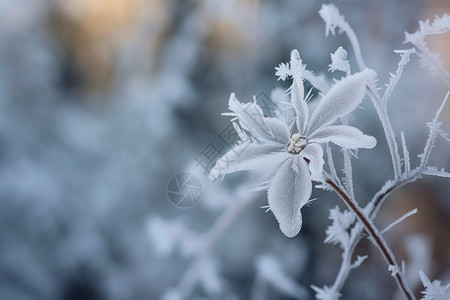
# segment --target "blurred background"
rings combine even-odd
[[[348,50],[353,72],[357,71],[352,50],[345,36],[325,37],[325,27],[318,14],[321,3],[316,1],[216,0],[0,0],[0,299],[177,299],[181,296],[190,299],[314,299],[311,284],[319,286],[333,284],[341,259],[341,249],[323,243],[330,209],[340,203],[337,195],[315,189],[312,196],[319,199],[303,210],[302,232],[292,240],[283,236],[273,215],[259,207],[267,205],[266,192],[249,192],[258,182],[258,174],[246,172],[227,176],[223,181],[209,182],[198,156],[228,128],[230,118],[219,115],[226,111],[229,92],[235,92],[241,101],[251,101],[253,95],[271,95],[275,88],[287,89],[289,83],[277,81],[274,68],[281,62],[288,62],[291,49],[298,49],[309,70],[332,77],[327,71],[331,53],[341,46]],[[450,187],[448,179],[425,178],[394,193],[379,214],[377,224],[382,228],[416,206],[420,212],[393,229],[386,236],[399,260],[404,259],[410,271],[410,282],[418,294],[422,288],[417,271],[422,268],[430,277],[450,282]],[[450,11],[449,1],[367,1],[343,0],[334,2],[358,35],[366,64],[378,72],[380,88],[389,80],[389,72],[394,72],[400,57],[391,50],[411,48],[403,43],[404,33],[417,31],[419,21]],[[404,131],[414,165],[423,149],[428,130],[425,124],[432,119],[448,88],[419,64],[417,56],[413,55],[389,103],[390,118],[397,133]],[[350,117],[349,122],[378,139],[378,145],[373,151],[361,151],[354,167],[357,200],[363,205],[393,174],[382,130],[369,101],[365,100],[361,109]],[[395,285],[377,251],[367,240],[362,240],[356,252],[370,256],[359,269],[353,271],[343,289],[344,299],[390,299],[395,293]],[[181,171],[196,175],[202,192],[197,204],[181,209],[169,201],[167,190],[170,179]],[[448,34],[428,39],[430,48],[440,55],[446,67],[450,69],[450,38]],[[449,144],[441,139],[434,150],[430,164],[450,170]],[[441,116],[446,131],[450,132],[450,109],[447,105]]]

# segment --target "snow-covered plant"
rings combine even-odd
[[[379,95],[376,85],[377,73],[365,65],[356,34],[336,7],[331,4],[322,6],[319,13],[325,23],[326,34],[345,33],[349,39],[357,64],[358,72],[353,73],[344,48],[340,46],[331,56],[329,72],[342,71],[345,77],[335,79],[332,86],[324,76],[317,76],[304,65],[297,50],[292,50],[289,62],[280,64],[276,69],[275,75],[282,81],[293,80],[287,92],[291,100],[286,103],[288,108],[274,117],[267,117],[256,101],[244,103],[239,101],[233,92],[229,97],[228,107],[231,112],[223,114],[230,117],[241,140],[228,152],[219,158],[209,174],[210,180],[235,172],[263,168],[271,170],[270,175],[259,186],[267,190],[268,207],[277,220],[283,234],[292,238],[300,232],[303,221],[301,209],[309,203],[314,181],[317,187],[336,192],[348,209],[334,208],[330,210],[331,225],[327,228],[324,242],[337,245],[342,249],[342,262],[334,283],[323,287],[311,286],[318,300],[336,300],[342,296],[342,288],[350,272],[365,262],[367,254],[353,258],[354,250],[365,232],[386,262],[386,270],[393,278],[406,299],[416,299],[406,280],[407,267],[403,260],[400,265],[382,235],[405,219],[419,213],[417,208],[407,212],[381,231],[372,223],[380,208],[390,194],[406,184],[418,180],[424,175],[450,178],[450,172],[429,165],[429,159],[438,137],[450,141],[439,118],[450,93],[445,96],[432,121],[428,123],[429,133],[417,167],[412,165],[404,133],[399,134],[394,131],[388,113],[388,101],[394,89],[401,78],[403,70],[417,48],[394,50],[401,57],[396,70],[391,74],[383,94]],[[348,125],[347,116],[353,113],[367,95],[371,100],[381,124],[388,147],[393,169],[393,178],[386,181],[367,203],[366,207],[361,207],[355,196],[352,163],[358,149],[372,149],[378,144],[374,137],[366,135],[355,127]],[[206,235],[203,248],[193,261],[176,289],[170,291],[168,299],[183,299],[183,293],[192,288],[196,281],[201,281],[200,270],[209,252],[211,245],[247,204],[253,202],[247,199],[240,206],[230,206]],[[257,262],[258,275],[260,279],[274,286],[283,293],[293,297],[295,293],[303,294],[303,289],[284,273],[278,263],[271,256],[262,256]],[[441,33],[449,30],[449,16],[445,15],[431,24],[423,22],[417,34],[407,35],[407,40],[417,47],[419,54],[428,59],[437,67],[442,78],[448,83],[448,72],[429,51],[424,41],[425,35]],[[425,287],[424,299],[448,299],[449,286],[442,287],[438,280],[431,283],[422,272],[420,276]],[[330,144],[338,146],[342,153],[344,166],[342,174],[337,171]],[[305,93],[305,79],[322,95],[315,108],[310,105],[311,92]],[[284,98],[277,91],[275,97]]]
[[[364,97],[367,83],[375,79],[376,75],[374,71],[367,69],[346,78],[336,83],[322,98],[318,106],[310,115],[308,106],[304,98],[304,91],[302,73],[304,68],[297,50],[292,50],[290,64],[282,64],[277,70],[277,75],[282,79],[290,77],[294,80],[290,89],[291,103],[296,113],[295,123],[291,125],[286,123],[279,119],[264,117],[262,110],[256,103],[240,103],[232,93],[229,100],[229,109],[234,112],[228,115],[234,116],[242,127],[252,136],[246,139],[219,159],[210,174],[210,179],[214,180],[218,176],[238,171],[256,168],[273,164],[276,171],[268,186],[268,199],[269,207],[279,222],[281,231],[288,237],[294,237],[300,231],[302,224],[301,208],[310,201],[312,186],[311,180],[324,183],[323,172],[323,150],[320,144],[330,142],[346,149],[373,148],[376,144],[375,138],[365,135],[357,128],[345,125],[331,125],[338,119],[353,111],[361,102]]]

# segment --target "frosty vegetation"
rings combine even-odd
[[[266,117],[257,102],[241,102],[233,92],[228,101],[229,112],[223,114],[230,117],[241,140],[227,153],[219,159],[208,176],[212,180],[230,173],[263,167],[270,169],[265,179],[259,182],[259,189],[267,189],[268,209],[278,221],[281,232],[291,239],[301,232],[303,220],[301,208],[310,203],[313,186],[333,192],[345,203],[347,209],[342,210],[337,206],[330,210],[329,217],[331,223],[327,228],[324,242],[339,246],[342,250],[342,262],[334,282],[323,286],[311,286],[318,300],[334,300],[345,297],[341,291],[350,272],[363,264],[368,255],[354,257],[354,250],[365,232],[386,262],[386,276],[391,275],[405,299],[416,299],[407,279],[412,276],[408,274],[409,267],[402,261],[396,258],[383,237],[386,232],[404,220],[420,213],[417,209],[407,212],[385,228],[378,229],[372,222],[388,196],[397,189],[424,176],[450,177],[450,173],[442,168],[429,165],[429,159],[437,139],[450,140],[439,117],[450,94],[442,95],[443,100],[432,119],[427,123],[429,134],[425,141],[418,165],[412,164],[407,142],[404,133],[394,131],[388,113],[389,99],[412,55],[419,55],[422,63],[450,87],[450,72],[444,68],[437,55],[431,52],[425,41],[426,35],[446,33],[450,28],[450,18],[447,14],[430,22],[421,22],[419,31],[406,35],[405,42],[412,44],[413,48],[393,51],[401,57],[384,90],[377,87],[377,74],[373,69],[366,67],[356,35],[337,8],[333,4],[323,5],[319,13],[325,23],[325,35],[345,34],[350,42],[358,66],[350,66],[347,49],[340,47],[331,55],[329,70],[334,76],[332,83],[308,70],[297,50],[292,50],[289,62],[280,63],[275,73],[279,80],[292,82],[287,92],[291,101],[277,104],[286,108],[275,117]],[[235,192],[241,198],[238,204],[228,206],[210,230],[203,237],[192,233],[175,224],[164,224],[163,220],[155,219],[151,225],[153,234],[158,234],[170,225],[180,239],[168,239],[158,246],[161,252],[168,253],[179,242],[184,253],[192,258],[192,262],[180,279],[179,285],[167,291],[165,299],[184,299],[199,284],[214,294],[224,284],[217,275],[219,263],[211,255],[211,246],[242,211],[253,203],[253,196],[244,196],[247,186]],[[358,106],[364,101],[371,100],[380,121],[388,145],[393,174],[373,196],[366,206],[361,207],[355,196],[354,187],[358,183],[353,177],[352,165],[357,157],[358,151],[369,151],[378,144],[375,138],[350,125],[346,116],[357,111]],[[284,272],[280,264],[269,255],[263,255],[256,260],[257,277],[259,281],[267,282],[282,294],[301,299],[307,298],[306,288],[299,285]],[[450,285],[444,285],[438,280],[431,282],[421,270],[420,278],[424,286],[423,299],[427,300],[450,299]],[[321,95],[314,110],[308,102],[312,97],[312,91],[305,92],[305,81],[309,82]],[[343,158],[333,157],[332,147],[339,147]],[[338,159],[342,159],[344,167],[342,175],[335,166]],[[190,236],[192,243],[182,242],[182,237]]]

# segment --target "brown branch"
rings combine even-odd
[[[416,298],[414,296],[407,286],[406,280],[401,274],[401,272],[396,262],[393,254],[379,232],[370,220],[365,214],[361,208],[353,201],[350,198],[336,183],[329,178],[326,178],[326,183],[330,185],[337,193],[342,199],[348,207],[355,215],[362,224],[372,239],[373,243],[378,246],[381,253],[388,264],[396,267],[400,271],[394,273],[393,275],[398,285],[408,300],[412,300]]]

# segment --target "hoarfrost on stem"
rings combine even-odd
[[[420,165],[412,170],[409,155],[403,132],[401,137],[404,165],[404,174],[401,170],[401,160],[394,131],[391,125],[387,111],[387,101],[401,76],[404,66],[408,63],[410,54],[415,53],[415,48],[410,49],[393,51],[402,55],[395,74],[391,74],[389,82],[382,98],[378,95],[375,85],[368,86],[368,93],[371,98],[383,126],[393,163],[395,179],[387,181],[383,187],[375,195],[364,210],[373,219],[384,201],[391,192],[403,186],[420,178],[422,174],[443,177],[450,177],[450,174],[443,169],[439,171],[434,167],[428,166],[428,160],[438,135],[449,141],[447,133],[441,129],[442,123],[437,120],[448,97],[448,92],[432,123],[427,124],[430,130],[423,153],[419,156],[421,160]],[[440,34],[448,31],[450,27],[448,15],[446,14],[441,18],[437,18],[430,26],[429,22],[421,23],[421,29],[414,35],[407,35],[407,42],[413,43],[418,49],[425,62],[437,70],[443,79],[450,83],[448,73],[435,55],[429,51],[424,40],[425,36],[429,34]],[[358,41],[354,32],[333,4],[323,5],[319,13],[325,22],[326,28],[326,33],[331,32],[334,36],[336,27],[340,29],[340,33],[345,32],[350,41],[360,69],[364,69],[365,67]],[[339,292],[351,268],[351,257],[360,237],[363,227],[356,223],[351,230],[351,236],[348,248],[344,248],[343,259],[340,270],[331,290]],[[405,284],[404,266],[401,271],[394,274],[404,282],[399,285],[408,299],[415,299]],[[331,178],[340,185],[332,160],[330,151],[328,151]],[[407,217],[418,211],[414,210],[401,217],[385,229],[385,231],[394,226]],[[392,265],[395,269],[400,270],[397,265]],[[318,290],[316,296],[319,297]]]
[[[450,85],[450,71],[446,69],[439,55],[431,51],[426,43],[425,38],[430,35],[444,34],[450,30],[450,16],[446,13],[441,17],[436,17],[432,23],[428,20],[419,22],[419,29],[413,33],[409,33],[405,32],[405,43],[411,43],[419,50],[418,53],[421,59],[421,65],[428,68],[432,74],[440,76],[449,87]]]

